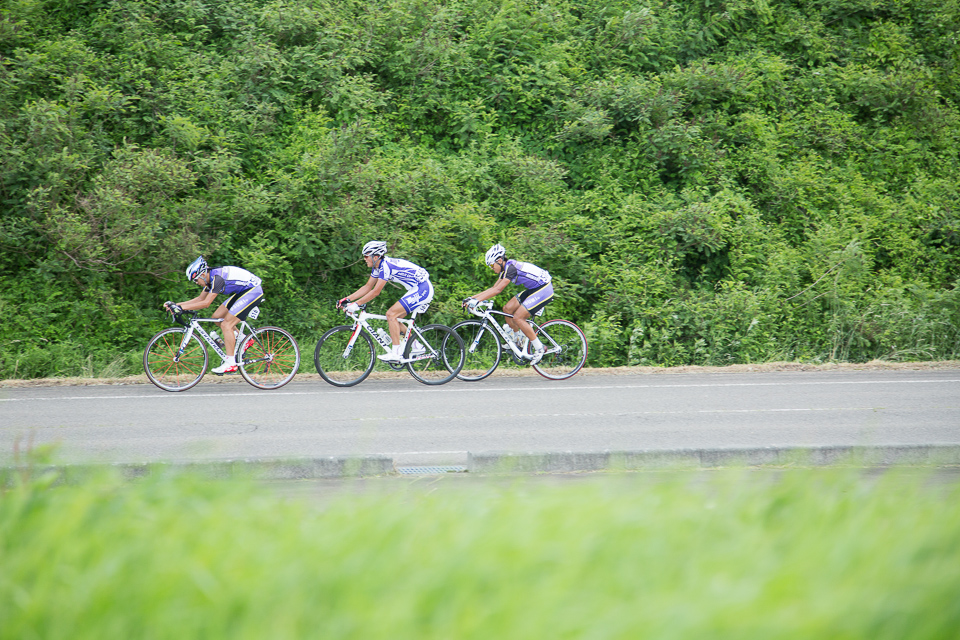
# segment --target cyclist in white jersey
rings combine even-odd
[[[391,353],[378,356],[384,362],[400,362],[402,358],[400,351],[400,342],[401,334],[406,328],[398,321],[415,310],[424,312],[434,296],[434,290],[426,270],[406,260],[386,256],[387,247],[384,241],[370,241],[363,246],[362,253],[366,265],[371,268],[371,274],[366,284],[350,295],[338,301],[337,308],[345,307],[352,312],[358,310],[360,305],[372,300],[380,294],[389,280],[402,284],[408,292],[386,312],[392,344]],[[417,352],[418,345],[414,343],[412,351]]]
[[[184,310],[196,310],[209,307],[220,293],[231,296],[217,308],[212,317],[223,318],[221,328],[225,350],[227,356],[220,366],[210,371],[215,374],[236,373],[238,369],[234,353],[236,343],[235,328],[263,298],[263,291],[260,278],[245,269],[233,266],[227,266],[210,269],[202,255],[186,268],[186,275],[189,280],[202,287],[200,295],[193,299],[178,303],[165,302],[164,306],[171,312],[174,306]]]
[[[485,262],[498,276],[497,282],[490,288],[464,300],[463,304],[473,309],[479,301],[490,299],[498,295],[511,283],[525,287],[523,291],[503,305],[503,311],[514,316],[506,319],[507,324],[516,332],[520,332],[528,338],[533,349],[531,364],[538,364],[544,354],[544,346],[526,320],[543,308],[552,300],[553,295],[552,278],[548,272],[530,263],[506,258],[506,251],[502,245],[496,244],[485,254]]]

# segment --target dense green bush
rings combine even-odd
[[[960,187],[960,7],[934,0],[641,0],[569,2],[252,0],[196,2],[16,0],[0,8],[0,306],[0,377],[78,374],[88,368],[135,371],[135,353],[164,322],[161,301],[193,297],[181,268],[201,251],[217,264],[241,264],[265,277],[267,317],[309,344],[337,320],[329,305],[365,280],[357,249],[372,236],[387,240],[393,253],[429,268],[438,292],[430,319],[453,323],[459,299],[491,283],[481,255],[492,241],[552,271],[559,294],[549,313],[581,322],[591,338],[591,364],[718,364],[772,360],[942,359],[960,356]]]

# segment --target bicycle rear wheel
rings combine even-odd
[[[353,346],[348,346],[354,330],[354,326],[342,325],[329,330],[321,337],[316,346],[314,359],[316,368],[325,381],[335,386],[348,387],[362,382],[374,368],[375,360],[375,352],[373,342],[369,335],[361,329]]]
[[[461,370],[465,361],[463,342],[459,335],[452,328],[442,325],[427,325],[415,329],[404,351],[404,358],[419,357],[420,359],[406,364],[408,370],[415,379],[427,385],[440,385],[454,379]],[[419,355],[413,349],[418,344],[425,350]]]
[[[144,369],[148,379],[156,386],[166,391],[176,392],[188,390],[200,382],[206,371],[208,360],[207,348],[196,335],[192,335],[182,355],[177,356],[186,328],[168,328],[158,333],[150,339],[144,353],[143,361]]]
[[[572,322],[558,319],[549,321],[541,325],[537,335],[545,347],[545,354],[541,361],[532,367],[541,375],[552,380],[560,380],[569,378],[576,374],[584,365],[587,357],[588,350],[586,338],[582,330]]]
[[[465,353],[465,360],[462,370],[457,375],[458,379],[466,381],[479,381],[491,375],[497,368],[500,363],[503,349],[496,331],[489,324],[479,320],[466,320],[457,324],[453,328],[461,337],[464,345]]]
[[[293,379],[299,369],[300,361],[300,353],[299,348],[293,336],[283,329],[271,326],[258,329],[251,335],[244,338],[244,343],[240,345],[238,362],[240,374],[250,384],[261,389],[275,389],[283,386]]]

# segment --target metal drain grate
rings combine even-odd
[[[446,466],[414,466],[396,467],[398,473],[406,475],[431,475],[453,473],[463,473],[467,470],[466,466],[454,465]]]

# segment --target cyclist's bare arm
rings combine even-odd
[[[478,294],[471,296],[479,301],[481,301],[493,298],[500,294],[510,283],[510,281],[506,279],[500,279],[491,287]]]
[[[348,297],[355,303],[360,304],[364,304],[375,298],[381,293],[387,282],[386,280],[370,277],[366,284]]]
[[[204,290],[200,295],[193,299],[183,302],[177,304],[184,310],[196,310],[205,308],[211,305],[217,296],[218,294]]]
[[[343,300],[344,304],[347,299],[353,302],[358,302],[358,300],[371,291],[375,285],[377,279],[370,277],[366,283],[353,293],[347,296],[345,300]]]

